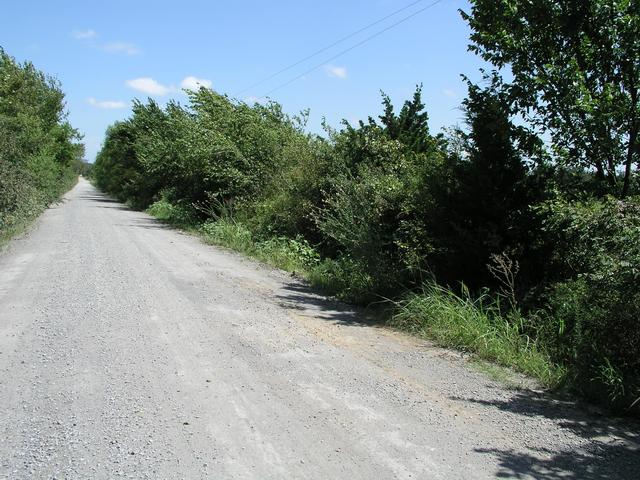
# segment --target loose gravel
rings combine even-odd
[[[482,479],[499,477],[525,479],[637,479],[640,471],[640,435],[637,423],[609,418],[597,410],[529,388],[507,388],[474,369],[464,356],[370,323],[363,313],[317,294],[295,278],[173,230],[100,194],[82,178],[61,204],[47,210],[30,233],[10,243],[0,257],[0,479],[282,479]]]

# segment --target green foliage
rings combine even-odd
[[[528,258],[535,258],[529,241],[540,226],[529,208],[544,196],[544,184],[537,179],[538,160],[535,156],[539,144],[524,127],[513,125],[508,99],[494,76],[485,89],[469,83],[469,94],[464,103],[468,132],[455,131],[463,151],[449,156],[446,174],[438,176],[438,181],[430,186],[436,201],[429,228],[441,248],[434,259],[434,270],[440,279],[450,284],[457,284],[462,281],[474,289],[496,285],[487,267],[493,255],[507,253],[526,263]]]
[[[535,340],[524,333],[524,319],[516,310],[506,317],[502,315],[500,307],[483,295],[473,299],[466,289],[461,296],[432,283],[426,283],[420,292],[409,295],[399,302],[399,308],[392,323],[401,328],[433,339],[441,345],[455,348],[474,353],[481,357],[515,369],[539,379],[548,386],[557,386],[564,375],[563,370],[552,363],[547,353],[539,346]]]
[[[205,240],[210,243],[227,247],[251,256],[278,268],[305,276],[320,263],[320,257],[317,251],[302,238],[272,237],[266,240],[256,240],[251,231],[243,225],[228,218],[221,219],[203,224],[201,230]]]
[[[173,204],[164,197],[153,203],[147,210],[147,212],[162,221],[179,227],[188,228],[197,225],[197,217],[192,208],[191,208],[183,202],[178,205]]]
[[[428,117],[422,98],[422,84],[416,88],[416,90],[411,101],[405,101],[399,114],[396,116],[390,97],[383,93],[383,101],[384,111],[383,115],[379,116],[383,129],[386,135],[393,140],[396,140],[413,152],[424,153],[429,152],[433,146],[433,140],[429,134]],[[369,124],[375,126],[376,122],[370,117]]]
[[[30,183],[27,174],[16,166],[6,163],[0,163],[0,245],[6,240],[15,234],[24,226],[23,223],[30,219],[35,218],[43,209],[44,201],[42,194]]]
[[[322,240],[313,215],[321,205],[325,192],[331,190],[338,162],[331,146],[325,140],[296,134],[287,145],[283,153],[281,165],[271,173],[254,197],[243,203],[241,213],[244,221],[255,231],[263,236],[290,236],[303,235],[315,244]]]
[[[117,122],[107,129],[103,146],[97,157],[92,171],[92,175],[98,187],[112,194],[121,200],[128,200],[135,192],[136,185],[135,180],[139,175],[139,165],[133,149],[133,135],[131,131],[130,122]]]
[[[384,155],[388,161],[386,165],[377,165],[364,161],[357,167],[357,173],[353,175],[348,173],[334,178],[332,192],[316,215],[318,226],[323,235],[333,241],[341,253],[346,253],[366,268],[371,276],[389,285],[398,270],[396,263],[399,259],[399,251],[395,243],[404,197],[408,191],[407,183],[413,181],[409,166],[403,157],[403,147],[396,142],[375,134],[376,130],[370,130],[367,134],[370,138],[368,148],[371,155]]]
[[[627,0],[549,0],[539,1],[517,0],[473,0],[470,14],[462,13],[472,30],[470,49],[499,68],[509,68],[513,78],[510,88],[512,99],[519,112],[544,131],[550,132],[559,161],[569,165],[594,168],[609,192],[623,197],[630,192],[640,156],[638,132],[640,125],[640,3]]]
[[[258,240],[249,228],[227,217],[207,222],[200,227],[204,240],[209,243],[226,247],[241,252],[275,267],[294,273],[310,281],[312,285],[343,300],[359,303],[372,301],[372,278],[364,272],[362,266],[348,257],[341,257],[336,260],[326,258],[322,260],[318,251],[302,238],[271,237],[266,240]]]
[[[0,238],[5,239],[42,211],[47,205],[56,200],[74,184],[82,164],[80,159],[84,151],[83,146],[77,143],[78,134],[66,121],[64,110],[64,96],[56,80],[39,71],[31,63],[19,64],[0,48]]]
[[[623,406],[627,406],[640,395],[640,321],[640,292],[638,288],[640,277],[640,197],[630,197],[624,201],[608,198],[602,201],[568,202],[560,200],[547,203],[540,209],[545,218],[545,230],[556,244],[553,258],[560,280],[550,286],[547,299],[550,313],[546,320],[551,324],[555,334],[553,344],[559,357],[575,366],[575,383],[586,393],[600,400],[605,394]]]
[[[565,383],[601,402],[625,408],[640,396],[638,377],[640,297],[635,288],[640,267],[640,213],[635,196],[623,202],[601,197],[601,180],[580,160],[558,163],[557,144],[550,152],[534,130],[515,118],[524,114],[513,99],[514,89],[496,74],[485,76],[485,86],[470,85],[465,103],[466,129],[455,129],[447,136],[430,134],[419,87],[397,114],[389,98],[383,95],[383,115],[352,127],[346,122],[340,131],[329,130],[327,139],[305,133],[306,111],[299,118],[285,115],[277,103],[250,106],[206,89],[190,93],[188,106],[135,102],[132,118],[112,125],[91,174],[101,188],[169,223],[200,232],[205,241],[233,249],[296,274],[342,300],[363,304],[399,297],[395,325],[537,377],[549,387]]]
[[[368,304],[374,301],[378,301],[382,298],[374,293],[379,287],[365,265],[361,262],[344,255],[334,259],[326,258],[308,273],[307,277],[313,286],[317,287],[341,300],[357,304]]]
[[[183,200],[214,214],[220,205],[239,202],[257,193],[258,189],[264,187],[265,179],[272,178],[283,164],[291,163],[290,156],[306,152],[309,146],[294,120],[284,115],[277,104],[248,106],[206,89],[190,93],[191,108],[187,109],[171,102],[163,111],[152,99],[146,104],[138,102],[134,103],[132,119],[116,124],[108,130],[104,146],[97,158],[94,173],[98,185],[110,193],[139,207],[145,208],[158,199],[162,191],[171,200]]]
[[[202,225],[202,230],[205,236],[205,240],[213,244],[224,246],[243,253],[251,254],[256,250],[255,243],[252,232],[243,225],[227,218],[223,218],[216,221],[208,222]]]
[[[368,125],[361,123],[357,129],[348,125],[343,131],[333,136],[335,155],[342,160],[340,168],[336,169],[329,189],[325,191],[324,202],[314,215],[318,226],[330,250],[349,257],[367,277],[373,294],[392,295],[418,280],[423,270],[429,268],[429,255],[434,250],[428,218],[433,209],[432,184],[442,175],[445,153],[442,140],[429,134],[418,87],[412,101],[405,103],[399,116],[395,116],[388,97],[383,97],[385,112],[381,117],[383,125],[379,126],[371,118]]]

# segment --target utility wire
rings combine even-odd
[[[444,0],[437,0],[422,8],[379,31],[367,37],[361,41],[345,49],[333,56],[318,64],[286,82],[279,85],[258,98],[259,99],[265,98],[272,93],[292,83],[319,68],[325,65],[329,62],[343,55],[399,25],[442,2]]]
[[[424,1],[425,0],[417,0],[361,28],[356,31],[349,34],[297,61],[245,88],[234,94],[233,97],[236,97],[250,90],[283,73],[320,54],[372,27]]]

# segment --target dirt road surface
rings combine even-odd
[[[12,242],[0,256],[0,479],[207,479],[482,479],[486,478],[599,479],[640,479],[640,456],[637,424],[615,420],[544,394],[504,387],[475,370],[460,355],[366,322],[363,314],[318,295],[287,274],[260,265],[229,252],[202,244],[198,239],[164,227],[146,214],[135,212],[107,198],[82,179],[62,203],[46,211],[30,233]]]

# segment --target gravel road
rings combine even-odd
[[[107,198],[82,179],[60,204],[46,211],[29,234],[12,242],[0,256],[0,479],[200,479],[481,479],[485,478],[598,479],[637,479],[640,468],[638,424],[610,419],[596,412],[533,390],[506,388],[487,378],[460,355],[369,323],[363,314],[318,295],[287,274],[260,265],[229,252],[202,244],[198,239],[164,227],[146,214],[135,212]]]

